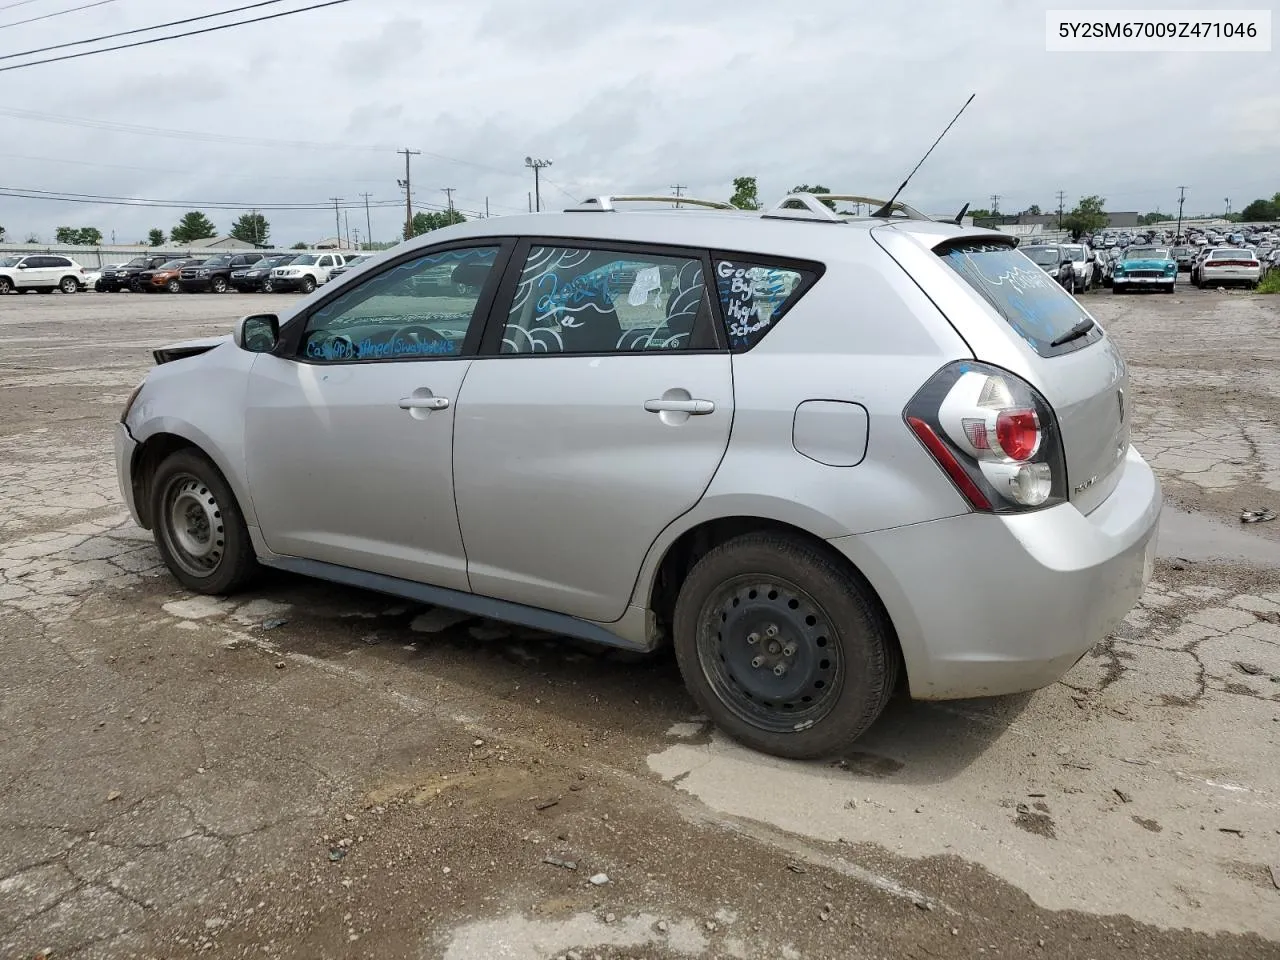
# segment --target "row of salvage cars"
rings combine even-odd
[[[1113,293],[1120,294],[1135,290],[1152,289],[1167,293],[1174,291],[1179,271],[1179,263],[1171,246],[1131,246],[1123,250],[1097,252],[1082,244],[1025,245],[1019,249],[1072,294],[1077,294],[1103,285],[1112,287]],[[1197,255],[1191,266],[1191,280],[1197,287],[1237,285],[1257,288],[1267,268],[1252,249],[1232,247],[1204,247]]]

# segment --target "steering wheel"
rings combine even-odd
[[[423,324],[408,324],[396,330],[392,337],[392,343],[401,338],[410,340],[415,343],[420,343],[424,340],[442,342],[448,339],[435,330]]]

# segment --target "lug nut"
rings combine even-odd
[[[774,667],[773,672],[775,676],[780,677],[784,676],[787,672],[787,668],[785,664],[779,664]]]
[[[763,663],[763,657],[755,657],[751,662],[751,666],[756,669],[760,668]]]
[[[766,634],[769,638],[773,638],[777,636],[779,632],[778,626],[774,624],[770,624],[766,629]]]
[[[787,657],[791,657],[795,654],[796,650],[795,646],[791,644],[787,644],[782,650],[783,655]]]
[[[759,642],[760,638],[760,634],[753,632],[747,636],[746,640],[749,645],[753,645]]]

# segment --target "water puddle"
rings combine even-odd
[[[1238,562],[1267,567],[1280,567],[1280,520],[1267,524],[1241,525],[1234,527],[1201,514],[1184,511],[1167,506],[1162,510],[1157,547],[1158,556],[1167,559],[1179,558],[1199,562]]]

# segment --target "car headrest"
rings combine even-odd
[[[463,263],[454,268],[450,276],[451,281],[455,284],[477,287],[483,286],[492,268],[492,264],[474,263]]]

